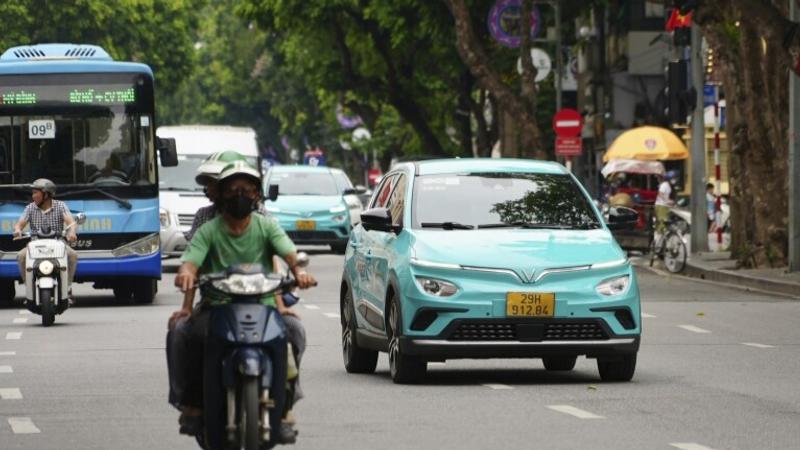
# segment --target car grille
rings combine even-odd
[[[529,322],[528,321],[459,321],[449,334],[446,334],[448,340],[459,341],[512,341],[523,340],[546,341],[574,341],[605,340],[609,339],[608,333],[597,321],[553,321],[547,322],[539,321]],[[535,335],[542,338],[522,338],[521,334],[531,337],[530,327],[537,327]],[[521,332],[520,327],[525,327],[525,333]]]
[[[188,226],[190,227],[193,223],[193,222],[195,215],[193,214],[179,214],[178,217],[179,224],[182,226]]]

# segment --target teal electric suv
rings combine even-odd
[[[340,169],[323,166],[291,165],[277,165],[269,168],[265,177],[265,187],[277,186],[279,195],[276,199],[265,203],[266,208],[296,244],[307,245],[329,245],[334,252],[342,254],[345,249],[352,226],[360,221],[362,205],[357,195],[364,191],[354,188],[346,174]]]
[[[345,266],[340,289],[343,358],[346,370],[352,373],[373,373],[379,351],[388,352],[392,379],[397,383],[419,382],[426,374],[427,362],[459,358],[542,358],[546,370],[573,370],[578,356],[595,357],[602,380],[629,381],[634,374],[641,330],[639,293],[635,271],[608,230],[634,226],[637,212],[626,208],[611,208],[607,224],[584,189],[562,165],[549,162],[508,159],[450,159],[398,164],[378,184],[359,225],[354,227],[345,254]]]

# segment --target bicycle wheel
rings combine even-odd
[[[669,232],[665,239],[664,250],[664,263],[668,271],[674,273],[680,272],[684,269],[687,256],[687,250],[684,242],[680,235],[674,232]]]

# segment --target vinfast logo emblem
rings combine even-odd
[[[535,272],[535,268],[530,268],[529,270],[523,269],[519,270],[521,271],[523,281],[527,283],[532,283],[534,280]]]

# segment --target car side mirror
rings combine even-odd
[[[637,225],[639,217],[639,213],[635,209],[619,206],[613,206],[608,209],[607,222],[608,228],[611,230],[633,230]]]
[[[159,153],[161,166],[166,167],[173,167],[178,165],[176,142],[174,138],[157,138],[157,146]]]
[[[361,195],[367,192],[365,188],[354,187],[356,188],[350,188],[344,189],[342,195]]]
[[[274,201],[278,198],[279,192],[279,185],[275,184],[270,184],[268,188],[267,200]]]
[[[377,231],[398,233],[401,231],[402,227],[392,224],[391,212],[386,208],[373,208],[365,211],[361,214],[361,224],[367,231]]]

